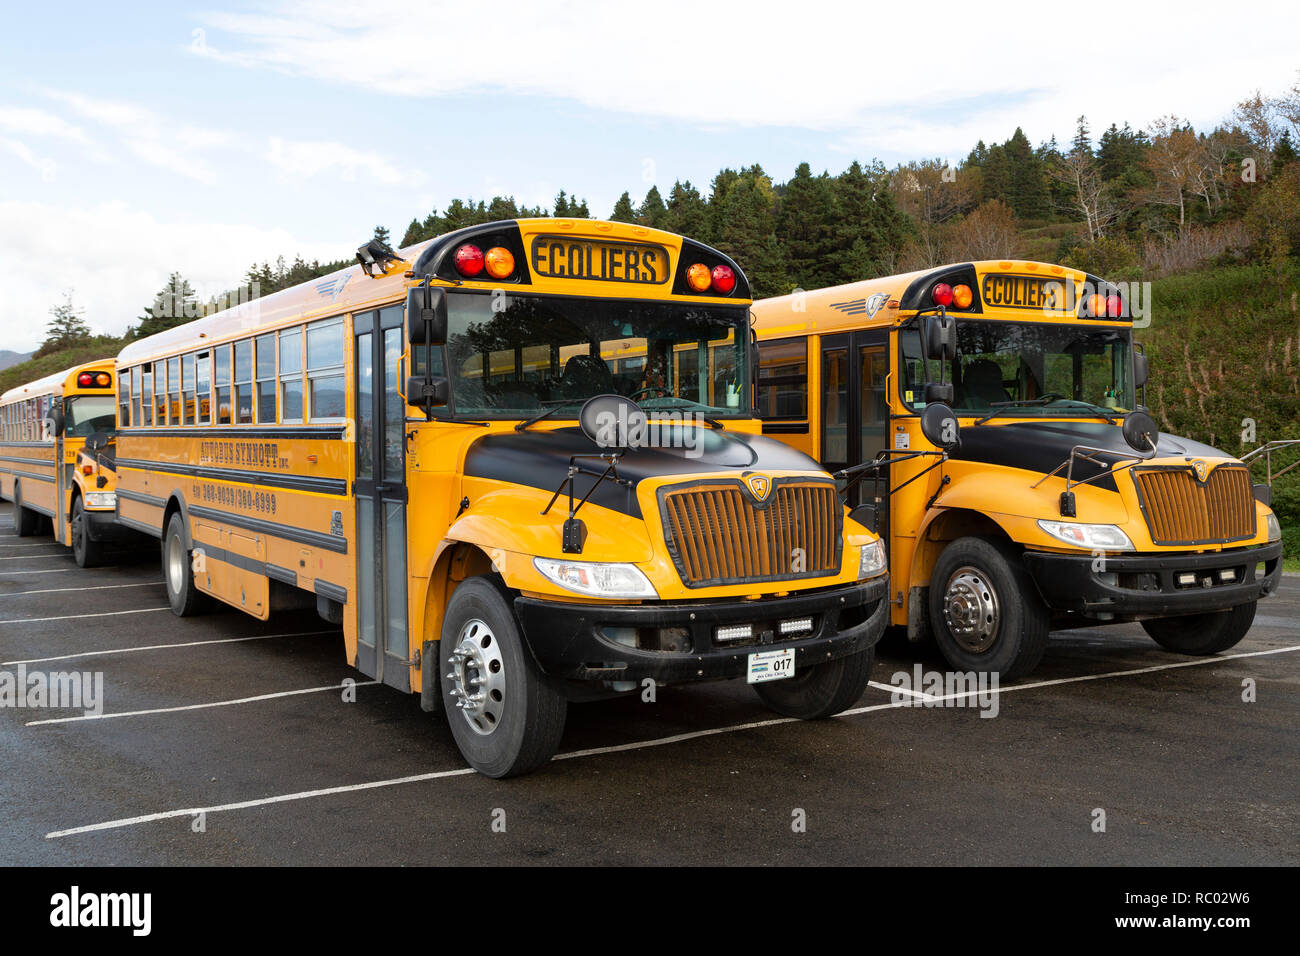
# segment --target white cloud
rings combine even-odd
[[[41,174],[42,181],[51,182],[55,179],[56,168],[52,159],[39,157],[27,144],[20,141],[0,137],[0,147],[10,153]]]
[[[229,34],[230,47],[204,50],[209,57],[367,88],[387,95],[436,96],[468,92],[540,94],[612,111],[678,118],[700,123],[870,131],[910,117],[923,142],[949,141],[953,126],[1014,101],[1037,100],[1053,125],[1030,136],[1068,133],[1078,113],[1140,124],[1172,108],[1199,122],[1214,122],[1257,85],[1276,90],[1294,80],[1293,38],[1288,30],[1260,30],[1260,23],[1289,21],[1289,5],[1267,2],[1253,6],[1251,16],[1226,15],[1217,4],[1182,4],[1177,11],[1116,0],[1099,0],[1068,16],[1012,16],[961,5],[910,6],[806,0],[795,10],[786,3],[722,0],[703,7],[695,2],[668,0],[649,6],[583,0],[558,5],[502,0],[487,7],[446,0],[406,6],[400,17],[378,17],[350,0],[277,0],[265,15],[224,13],[210,15],[209,26]]]
[[[173,270],[181,272],[204,298],[225,292],[239,282],[251,264],[285,255],[325,261],[347,258],[357,243],[306,241],[282,228],[265,228],[218,222],[161,221],[152,214],[116,201],[92,207],[65,208],[32,201],[0,201],[0,287],[6,291],[0,302],[0,347],[24,351],[34,348],[43,339],[49,308],[59,302],[64,288],[74,288],[74,303],[84,308],[87,321],[95,331],[118,334],[134,323]]]
[[[0,106],[0,128],[18,134],[52,137],[80,144],[89,142],[82,130],[56,115],[37,108]]]
[[[213,148],[233,144],[234,137],[225,131],[204,129],[190,124],[174,123],[137,104],[88,96],[76,92],[50,89],[44,91],[48,97],[64,104],[83,118],[113,129],[120,135],[129,151],[141,161],[205,184],[211,184],[217,180],[215,169],[204,154]]]
[[[297,178],[308,178],[331,171],[346,181],[355,181],[361,171],[367,180],[386,185],[408,185],[419,180],[419,175],[412,171],[401,170],[379,154],[354,148],[341,143],[325,141],[294,141],[272,136],[264,158],[287,175]]]

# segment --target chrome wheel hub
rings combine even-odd
[[[173,594],[179,595],[183,589],[186,559],[183,544],[179,537],[174,537],[169,540],[168,548],[167,572],[169,585]]]
[[[1000,612],[997,594],[982,571],[968,566],[959,568],[950,577],[945,591],[943,609],[946,624],[952,636],[963,649],[977,654],[985,651],[996,641],[1000,620]]]
[[[504,664],[499,645],[490,627],[481,619],[472,619],[463,626],[448,661],[450,668],[445,678],[452,683],[449,694],[471,728],[477,733],[484,736],[491,735],[500,724],[505,704],[505,681]]]

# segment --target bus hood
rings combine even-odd
[[[1050,473],[1068,459],[1072,447],[1081,445],[1104,450],[1095,456],[1113,466],[1117,462],[1134,458],[1136,454],[1123,438],[1120,427],[1100,422],[1045,422],[1017,422],[999,425],[989,424],[961,428],[961,446],[952,450],[950,457],[956,460],[998,465],[1044,474]],[[1234,457],[1227,453],[1195,441],[1166,433],[1159,433],[1156,458],[1177,457]],[[1076,459],[1073,472],[1075,481],[1092,478],[1103,470],[1083,459]],[[1108,473],[1092,482],[1094,486],[1117,491],[1114,479]]]
[[[632,483],[629,487],[606,479],[592,492],[591,503],[637,517],[642,517],[635,486],[646,478],[750,472],[806,472],[821,475],[825,472],[814,460],[787,445],[759,435],[702,427],[671,435],[677,444],[631,449],[617,461],[618,476]],[[559,487],[568,473],[571,456],[594,456],[578,462],[585,470],[575,481],[575,498],[585,495],[595,480],[592,470],[599,474],[606,465],[596,457],[605,452],[574,426],[561,429],[489,434],[476,441],[467,451],[464,472],[467,477],[486,478],[551,491]]]

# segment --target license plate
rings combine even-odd
[[[760,652],[748,654],[747,683],[752,684],[793,677],[795,670],[795,648]]]

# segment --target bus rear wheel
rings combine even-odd
[[[74,560],[79,567],[88,568],[97,566],[101,562],[102,550],[100,543],[90,539],[89,519],[83,507],[81,498],[77,497],[73,504],[70,522],[70,533]]]
[[[1199,656],[1211,655],[1228,649],[1240,642],[1252,625],[1256,612],[1257,602],[1251,602],[1222,611],[1178,617],[1149,620],[1141,622],[1144,629],[1161,647],[1177,653]]]
[[[20,485],[15,484],[13,503],[13,517],[15,533],[20,537],[29,537],[38,534],[40,529],[40,515],[33,511],[24,507]]]
[[[558,748],[567,716],[568,701],[538,669],[524,643],[514,615],[501,590],[485,577],[474,577],[458,585],[449,601],[439,643],[440,684],[444,707],[455,742],[467,762],[482,775],[498,779],[525,774],[548,762]]]
[[[1030,673],[1042,660],[1050,629],[1050,614],[1020,562],[1018,554],[1005,545],[976,537],[963,537],[951,542],[942,552],[931,575],[929,591],[930,622],[937,643],[947,662],[956,670],[998,674],[1001,679],[1010,679]]]
[[[780,714],[802,720],[822,719],[842,712],[858,701],[866,689],[874,662],[874,646],[862,651],[834,660],[824,662],[805,668],[786,679],[755,684],[752,688],[766,706]]]
[[[185,617],[199,614],[208,609],[209,597],[198,590],[193,578],[192,555],[185,542],[185,523],[180,511],[170,517],[161,545],[161,553],[165,584],[171,609],[176,616]]]

